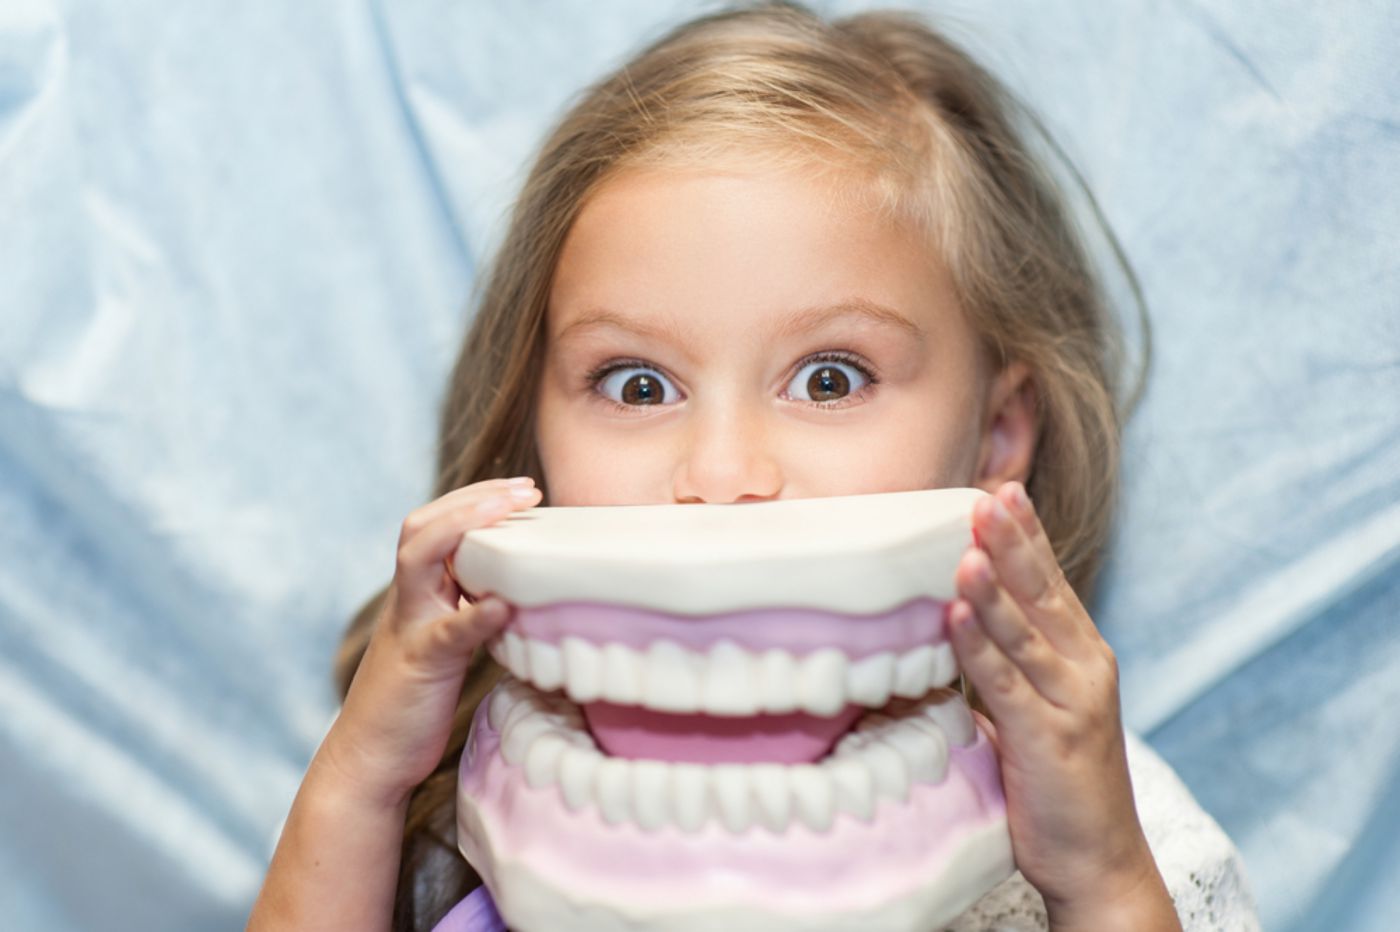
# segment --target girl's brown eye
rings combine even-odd
[[[652,406],[672,404],[679,399],[679,394],[666,378],[651,368],[637,365],[620,365],[596,381],[596,390],[606,398],[616,403],[628,406]]]
[[[648,405],[661,403],[664,398],[664,389],[659,381],[647,375],[633,375],[624,385],[622,389],[622,399],[624,403],[636,405]]]
[[[808,394],[811,400],[820,402],[834,400],[844,397],[850,392],[850,383],[845,374],[838,369],[830,366],[825,366],[815,371],[809,378],[807,384]]]
[[[842,362],[826,359],[808,363],[802,367],[789,385],[790,398],[821,404],[839,401],[859,391],[871,382],[872,378],[861,366],[848,362]]]

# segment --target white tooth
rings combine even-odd
[[[850,663],[847,674],[847,696],[851,702],[878,709],[888,701],[894,678],[895,657],[892,651],[883,651]]]
[[[500,731],[503,736],[511,732],[517,723],[526,717],[542,712],[541,708],[536,700],[537,696],[531,696],[517,701],[507,709]]]
[[[946,739],[932,729],[922,731],[915,722],[909,722],[884,734],[881,740],[893,747],[901,756],[906,764],[912,782],[930,784],[941,782],[946,771],[947,751]]]
[[[930,685],[937,687],[946,686],[957,679],[959,672],[956,656],[950,643],[946,642],[935,646],[930,681]]]
[[[500,731],[506,715],[515,703],[515,699],[507,689],[499,686],[492,691],[488,700],[488,709],[487,720],[492,729]]]
[[[699,665],[700,658],[677,643],[658,639],[648,647],[644,677],[643,706],[657,711],[689,713],[698,711],[700,686]]]
[[[570,699],[577,703],[593,702],[601,696],[601,661],[600,652],[596,646],[582,639],[574,637],[564,637],[562,641],[563,664],[566,690]]]
[[[831,758],[820,766],[827,770],[832,782],[836,806],[842,811],[849,813],[868,823],[873,819],[875,806],[873,778],[869,768],[858,757],[849,756],[838,758]]]
[[[803,658],[800,668],[799,681],[799,700],[804,711],[815,715],[828,717],[836,715],[845,705],[846,657],[836,648],[822,648]]]
[[[487,651],[496,662],[503,667],[509,670],[508,660],[503,636],[499,635],[490,639],[486,644]]]
[[[501,753],[508,763],[518,765],[523,764],[527,752],[536,739],[545,734],[556,730],[556,723],[543,713],[536,712],[522,718],[503,733],[501,741]]]
[[[613,642],[604,645],[602,649],[602,697],[610,702],[623,705],[636,705],[641,701],[642,659],[637,652],[623,644]]]
[[[917,698],[928,690],[933,666],[933,646],[925,644],[903,653],[897,658],[893,693],[897,696]]]
[[[563,664],[560,650],[556,645],[541,641],[530,639],[525,642],[527,658],[531,679],[534,685],[541,690],[554,690],[563,684]]]
[[[684,832],[699,832],[708,815],[706,767],[695,763],[676,763],[671,768],[671,796],[675,824]]]
[[[937,725],[945,734],[952,745],[962,747],[972,744],[976,737],[976,729],[969,707],[961,694],[954,690],[939,690],[923,707],[922,714]]]
[[[836,743],[832,752],[832,756],[849,756],[855,754],[869,742],[869,737],[858,728],[844,734]]]
[[[796,660],[792,655],[777,649],[767,649],[760,657],[760,674],[759,679],[762,710],[769,713],[787,713],[795,711],[798,706],[798,669]]]
[[[722,822],[731,833],[738,834],[746,831],[752,823],[752,807],[749,792],[749,784],[745,766],[736,764],[720,764],[709,768],[709,782],[716,808]]]
[[[593,778],[603,757],[597,751],[577,746],[573,746],[566,749],[561,759],[560,768],[560,782],[565,802],[571,811],[577,812],[584,808],[592,798]]]
[[[572,746],[590,750],[601,753],[596,742],[580,715],[580,720],[576,727],[571,728],[564,734]]]
[[[632,791],[632,810],[637,824],[645,831],[655,831],[665,825],[669,817],[669,764],[658,760],[634,760],[631,767]]]
[[[790,821],[792,801],[784,765],[769,763],[761,763],[748,766],[749,780],[758,817],[767,828],[776,833],[785,831]]]
[[[864,761],[870,769],[877,795],[887,797],[901,803],[907,801],[909,786],[909,776],[908,767],[899,753],[890,745],[880,740],[874,740],[860,750],[859,759]]]
[[[515,631],[508,631],[503,635],[506,658],[506,665],[514,675],[522,679],[529,679],[529,673],[528,660],[524,641]]]
[[[619,824],[627,820],[629,816],[630,777],[629,779],[630,762],[621,758],[604,757],[600,761],[595,773],[594,796],[604,820],[611,825]]]
[[[754,664],[748,652],[731,641],[721,640],[710,649],[702,681],[702,710],[710,714],[729,716],[753,716],[759,711]]]
[[[548,732],[539,736],[527,749],[524,759],[524,767],[527,784],[534,789],[556,783],[559,777],[561,757],[569,748],[569,743],[564,736],[556,732]]]
[[[812,830],[824,832],[830,828],[834,818],[834,789],[828,774],[815,765],[801,764],[789,768],[789,779],[797,816]]]

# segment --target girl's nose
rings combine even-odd
[[[693,423],[673,479],[673,496],[677,503],[733,503],[777,498],[783,487],[784,475],[780,464],[772,454],[762,418],[726,412],[717,412],[709,417],[697,417]]]

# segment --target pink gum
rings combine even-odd
[[[836,647],[853,659],[887,651],[899,652],[925,644],[947,641],[947,603],[925,598],[917,599],[882,614],[852,615],[803,609],[767,609],[694,617],[654,612],[629,607],[587,603],[559,603],[552,605],[516,609],[507,629],[527,638],[557,645],[565,637],[577,637],[598,645],[615,642],[643,651],[655,640],[669,640],[696,651],[704,651],[722,639],[754,652],[777,648],[800,656],[822,648]]]

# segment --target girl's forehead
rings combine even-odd
[[[584,205],[567,236],[553,278],[549,305],[550,331],[555,338],[603,323],[629,321],[638,325],[712,321],[778,334],[806,324],[837,319],[903,328],[911,338],[945,331],[951,315],[961,317],[949,274],[926,236],[879,210],[859,191],[860,180],[838,174],[732,167],[721,170],[634,169],[621,172],[597,188]]]

